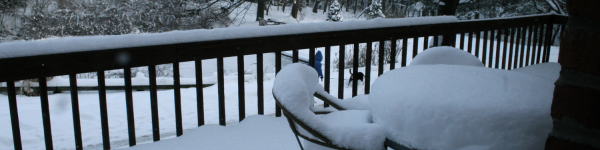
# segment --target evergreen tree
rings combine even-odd
[[[333,22],[342,21],[343,19],[343,17],[340,12],[340,4],[336,1],[338,0],[334,0],[332,4],[330,5],[328,15],[329,19],[328,17],[327,21],[335,21]]]
[[[365,8],[365,9],[363,13],[365,13],[365,17],[368,19],[372,19],[380,17],[383,18],[385,18],[385,16],[382,11],[382,7],[381,2],[380,0],[372,0],[372,2],[370,6]]]

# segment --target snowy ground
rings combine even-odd
[[[184,133],[213,133],[211,135],[218,135],[223,132],[232,133],[227,135],[235,136],[238,132],[249,130],[259,130],[257,126],[250,125],[237,127],[233,125],[238,123],[238,103],[236,57],[225,58],[226,79],[225,84],[226,110],[228,127],[221,127],[210,125],[197,129],[196,94],[196,88],[182,89],[182,108]],[[53,138],[55,149],[74,149],[74,141],[70,97],[70,92],[49,95],[51,121]],[[23,145],[25,149],[44,149],[44,140],[39,97],[31,97],[19,96],[17,101]],[[83,143],[85,149],[102,149],[102,144],[98,97],[98,93],[94,91],[81,91],[79,97]],[[125,109],[125,95],[123,91],[107,91],[107,98],[110,135],[112,148],[127,147],[128,143],[126,114]],[[150,95],[148,91],[133,91],[136,133],[138,144],[152,142],[150,107]],[[244,121],[253,122],[263,120],[278,125],[271,128],[274,130],[287,132],[289,127],[283,118],[268,118],[268,116],[252,116],[257,114],[257,100],[256,75],[250,75],[245,78],[246,115],[251,117]],[[173,138],[175,134],[174,103],[174,97],[173,90],[160,90],[158,94],[160,127],[161,139]],[[0,94],[0,137],[0,150],[11,149],[13,145],[8,104],[8,97],[4,94]],[[266,74],[264,78],[265,114],[273,116],[275,106],[271,91],[274,77],[274,53],[265,54],[264,67]],[[293,23],[324,22],[327,14],[323,15],[321,10],[316,14],[312,13],[309,8],[305,8],[300,14],[299,20],[291,19],[289,13],[290,7],[286,8],[286,12],[276,11],[276,7],[271,7],[270,14],[264,18],[272,18]],[[243,149],[273,149],[261,147],[271,143],[278,149],[290,149],[298,146],[290,133],[272,134],[261,134],[262,132],[247,133],[260,136],[255,139],[267,138],[273,141],[262,144],[253,144]],[[217,85],[204,88],[204,97],[205,123],[210,124],[218,124],[218,118]],[[243,143],[253,143],[247,138],[238,138],[218,136],[213,139],[221,139],[233,144],[229,144],[219,141],[211,141],[207,139],[207,143],[221,143],[212,147],[206,147],[206,149],[214,149],[220,146],[235,146],[234,141],[239,141]],[[252,6],[244,18],[245,22],[241,20],[230,27],[245,26],[258,26],[258,22],[255,22],[256,7]],[[203,77],[212,78],[216,69],[216,63],[215,59],[203,60]],[[181,78],[194,78],[194,62],[181,62]],[[256,69],[256,55],[247,55],[245,59],[245,68],[249,69],[250,74],[254,74]],[[337,95],[338,83],[337,70],[331,69],[331,95]],[[558,47],[551,47],[550,62],[556,62],[558,55]],[[412,39],[409,39],[407,64],[410,64],[412,53]],[[377,67],[373,65],[371,72],[371,82],[375,81],[377,73]],[[356,20],[353,14],[342,11],[345,20]],[[351,87],[345,86],[344,97],[351,98]],[[332,61],[339,49],[335,45],[332,49]],[[423,38],[419,38],[418,51],[422,51]],[[345,78],[344,85],[347,85],[348,70],[344,70]],[[299,55],[308,56],[308,50],[301,50]],[[364,93],[363,82],[358,89],[359,94]],[[292,144],[281,144],[275,141],[280,139],[287,142]],[[351,50],[353,46],[347,45],[347,50]],[[239,149],[241,148],[228,147],[224,149]],[[385,70],[389,70],[390,66],[386,65]],[[364,67],[358,70],[364,73]],[[317,50],[324,50],[324,48],[317,48]],[[400,63],[395,64],[399,67]]]

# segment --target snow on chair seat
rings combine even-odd
[[[273,93],[277,105],[281,107],[290,124],[290,126],[296,135],[314,143],[331,148],[340,149],[355,149],[380,150],[384,148],[385,134],[383,129],[380,125],[371,123],[370,112],[365,110],[340,111],[322,116],[315,115],[311,110],[314,100],[313,94],[315,93],[318,82],[316,70],[306,65],[297,63],[289,65],[284,68],[278,73],[274,82]],[[348,119],[339,120],[331,118],[341,118],[341,116]],[[295,128],[301,128],[302,133]]]
[[[436,47],[427,49],[419,54],[411,60],[410,66],[419,65],[434,65],[438,64],[453,65],[462,65],[469,66],[484,67],[483,63],[479,59],[473,55],[469,53],[459,49],[452,47],[444,46]]]

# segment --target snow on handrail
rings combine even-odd
[[[224,28],[207,30],[205,29],[182,31],[174,31],[161,33],[145,34],[131,34],[121,35],[99,36],[68,37],[64,38],[32,41],[18,41],[14,42],[0,43],[0,59],[31,56],[54,54],[79,52],[103,50],[123,48],[176,44],[183,43],[213,41],[233,39],[238,39],[273,36],[303,34],[309,33],[351,30],[381,28],[390,27],[445,23],[458,22],[455,16],[439,16],[436,17],[402,18],[398,19],[376,19],[365,21],[325,22],[313,23],[291,24],[283,26],[255,27]]]

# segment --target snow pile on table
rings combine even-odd
[[[559,78],[561,67],[562,66],[558,63],[548,62],[550,63],[545,63],[519,68],[512,70],[513,71],[530,74],[536,76],[546,79],[550,80],[555,81]]]
[[[355,124],[333,123],[316,115],[309,109],[312,105],[314,98],[313,94],[316,90],[316,85],[318,84],[317,73],[313,68],[303,64],[296,63],[287,66],[278,73],[274,82],[273,93],[280,103],[291,113],[300,120],[315,130],[331,140],[333,144],[352,149],[383,149],[383,143],[385,138],[383,129],[380,125],[367,123],[361,124]],[[338,115],[346,116],[343,118],[352,118],[345,115],[351,115],[354,113],[345,113],[345,111],[335,112]],[[361,119],[359,116],[354,119]]]
[[[393,70],[384,74],[377,79],[373,85],[373,89],[369,97],[371,103],[374,122],[383,124],[386,129],[387,137],[403,145],[419,149],[543,149],[545,141],[552,127],[552,120],[550,116],[550,109],[554,88],[553,81],[518,72],[480,67],[453,65],[417,65]]]
[[[484,67],[483,63],[479,59],[473,55],[469,53],[459,49],[452,47],[444,46],[436,47],[428,49],[420,53],[411,61],[410,66],[419,65],[433,65],[437,64],[458,65],[475,66],[480,67]]]
[[[176,150],[174,149],[189,150],[195,149],[204,150],[241,150],[239,149],[249,150],[286,149],[284,150],[300,149],[292,132],[288,125],[287,120],[283,117],[277,117],[257,115],[248,117],[238,124],[233,126],[205,125],[187,132],[181,136],[176,138],[163,140],[157,142],[146,144],[140,144],[124,150]]]
[[[366,29],[405,26],[457,22],[456,16],[439,16],[437,17],[424,17],[412,18],[390,19],[375,19],[367,21],[325,22],[321,22],[297,24],[293,24],[281,26],[255,27],[223,28],[208,30],[204,29],[184,31],[175,31],[151,34],[132,34],[122,35],[100,36],[71,37],[56,39],[33,41],[21,41],[0,43],[0,59],[9,58],[52,54],[67,53],[125,48],[183,43],[237,39],[272,36],[289,35],[294,35],[319,32],[325,32]]]

